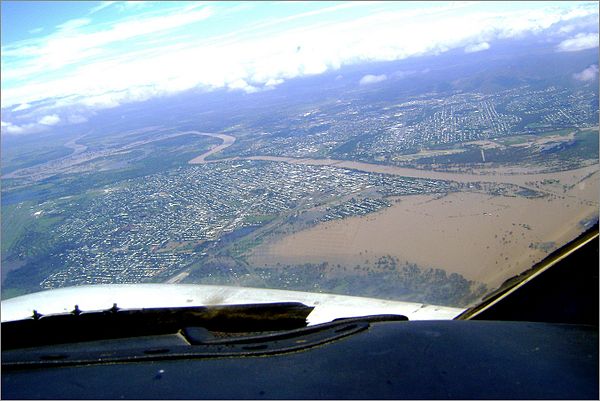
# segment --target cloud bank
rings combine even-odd
[[[376,83],[384,81],[388,78],[385,74],[379,75],[373,75],[369,74],[362,77],[359,82],[360,85],[367,85]]]
[[[481,42],[481,43],[469,45],[464,49],[465,53],[473,53],[488,50],[490,47],[489,43],[485,42]]]
[[[38,122],[39,124],[44,125],[50,126],[58,124],[61,121],[59,117],[55,114],[51,115],[47,115],[41,118]]]
[[[585,69],[580,72],[573,74],[573,78],[579,81],[586,82],[593,81],[598,79],[599,70],[598,65],[590,65],[589,67]]]
[[[193,3],[159,12],[144,12],[110,22],[96,23],[97,16],[116,7],[110,1],[93,7],[87,15],[66,21],[45,36],[2,45],[2,79],[1,107],[12,112],[38,107],[38,102],[44,101],[44,116],[57,116],[43,121],[58,124],[85,120],[84,112],[78,111],[79,119],[60,114],[63,107],[80,107],[93,111],[197,88],[208,91],[221,88],[249,93],[273,88],[289,79],[337,70],[343,66],[360,63],[397,60],[461,49],[468,53],[490,49],[494,40],[555,31],[559,51],[576,51],[598,46],[598,34],[581,31],[592,27],[597,30],[598,6],[577,5],[570,8],[539,6],[532,10],[515,7],[489,7],[467,2],[420,4],[410,3],[410,10],[396,3],[375,4],[358,2],[319,5],[319,9],[288,16],[263,18],[209,34],[204,26],[216,26],[236,15],[242,20],[247,16],[247,7],[259,7],[255,3],[238,7],[214,3]],[[367,75],[358,84],[365,85],[383,81],[387,76]],[[2,131],[24,129],[27,124],[4,121]],[[41,121],[39,112],[31,124],[50,127]]]
[[[599,43],[599,38],[598,33],[592,33],[588,34],[580,33],[574,37],[563,41],[559,44],[557,48],[560,51],[567,52],[578,51],[598,47]]]
[[[18,125],[11,122],[2,120],[0,126],[3,132],[10,134],[24,134],[35,133],[43,131],[47,129],[48,127],[56,125],[61,122],[61,118],[55,114],[50,115],[46,115],[40,118],[34,122]]]

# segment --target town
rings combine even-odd
[[[509,136],[537,134],[565,128],[580,128],[591,127],[597,124],[598,112],[594,102],[595,94],[591,91],[552,87],[537,89],[525,86],[489,94],[474,92],[459,92],[451,94],[425,93],[405,102],[393,103],[385,100],[377,101],[367,101],[356,95],[324,104],[317,108],[299,110],[297,115],[282,118],[285,124],[263,124],[261,120],[249,121],[243,128],[252,133],[246,142],[242,139],[231,151],[240,156],[264,155],[315,158],[328,157],[387,164],[400,164],[401,156],[430,148],[436,149],[480,140],[504,138]]]
[[[247,115],[241,123],[225,131],[236,140],[196,165],[182,163],[155,173],[143,167],[129,179],[116,179],[100,186],[91,186],[83,192],[30,205],[33,219],[60,216],[47,249],[48,273],[37,282],[43,289],[89,284],[165,282],[195,266],[208,265],[210,258],[233,255],[244,266],[244,253],[277,230],[288,234],[326,222],[377,213],[395,204],[396,198],[409,195],[446,194],[463,191],[484,193],[493,196],[543,197],[535,189],[484,181],[462,182],[379,173],[352,167],[352,162],[427,169],[445,159],[450,165],[467,167],[486,162],[483,148],[470,148],[475,141],[498,141],[524,138],[514,146],[506,146],[498,158],[513,164],[537,162],[543,169],[553,153],[576,142],[571,136],[555,143],[551,138],[538,148],[521,144],[560,129],[579,130],[592,126],[597,120],[593,91],[549,87],[542,89],[524,87],[487,94],[477,92],[427,93],[399,102],[364,100],[363,93],[345,94],[336,100],[315,105],[296,105],[277,118],[266,120],[264,114]],[[119,158],[115,168],[127,163],[133,166],[141,160],[132,149],[152,151],[150,139],[144,137],[137,141],[90,150],[73,140],[72,146],[79,147],[74,157],[62,159],[60,170],[47,169],[44,177],[55,175],[66,178],[66,171],[92,171],[111,157]],[[188,135],[183,127],[158,130],[165,147],[157,148],[165,159],[169,143],[192,144],[189,149],[208,152],[218,139]],[[584,140],[585,154],[576,150],[554,164],[575,168],[598,154]],[[16,257],[22,260],[28,256],[14,247]],[[345,168],[337,166],[342,160],[351,164]],[[174,146],[173,155],[181,152]],[[219,275],[218,269],[208,275]]]
[[[418,193],[444,193],[458,189],[458,185],[450,182],[387,176],[327,166],[312,166],[273,162],[245,161],[234,161],[182,168],[140,179],[129,180],[112,187],[103,189],[94,194],[88,207],[81,208],[56,229],[56,235],[73,246],[56,255],[63,260],[65,268],[51,275],[40,284],[44,289],[69,285],[103,283],[133,283],[168,277],[204,254],[209,246],[240,230],[250,230],[268,221],[306,210],[318,209],[315,222],[371,213],[390,205],[382,196],[397,196]],[[369,191],[368,199],[363,191]]]

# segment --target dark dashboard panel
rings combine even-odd
[[[276,355],[198,359],[154,360],[136,362],[3,371],[2,378],[2,398],[62,398],[227,399],[236,398],[259,399],[318,399],[322,398],[367,399],[399,399],[543,398],[598,399],[598,332],[595,326],[516,322],[460,321],[371,322],[368,329],[332,342],[304,350]]]
[[[521,275],[512,279],[491,298],[452,321],[408,321],[402,316],[383,315],[340,320],[304,328],[304,319],[311,309],[300,304],[243,305],[222,307],[130,311],[112,310],[89,314],[72,313],[58,316],[36,317],[3,325],[2,397],[6,399],[121,399],[531,399],[599,399],[598,333],[598,225]],[[216,336],[204,327],[247,332],[258,330],[256,334],[241,333]],[[59,332],[73,332],[69,342]]]

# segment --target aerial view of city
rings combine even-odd
[[[131,88],[92,94],[57,90],[51,101],[39,94],[49,89],[91,84],[100,74],[91,63],[76,67],[82,82],[56,78],[22,87],[30,60],[19,60],[29,42],[3,30],[2,67],[1,249],[2,299],[42,290],[81,285],[146,283],[211,284],[343,294],[461,307],[472,305],[505,281],[527,269],[598,221],[599,209],[598,9],[585,3],[543,24],[521,27],[519,32],[492,30],[483,40],[472,35],[416,51],[389,55],[392,42],[381,40],[382,55],[343,55],[363,48],[358,45],[342,47],[338,64],[326,60],[323,68],[309,64],[334,48],[319,48],[317,37],[284,45],[281,58],[302,66],[296,74],[289,66],[269,76],[279,58],[251,66],[248,76],[228,80],[246,61],[224,67],[224,85],[219,86],[218,68],[205,70],[212,59],[177,64],[171,84],[183,87],[149,95],[144,79],[171,72],[135,64],[120,66],[107,82],[131,81]],[[221,15],[221,4],[190,3],[186,25]],[[90,22],[72,20],[53,40],[80,33],[102,45],[101,31],[87,32]],[[182,11],[171,11],[161,22],[165,32],[147,30],[151,36],[167,33],[188,38],[175,22]],[[212,81],[186,85],[194,67]],[[110,28],[137,38],[146,28],[128,31],[124,25]],[[90,20],[116,6],[108,5],[85,17]],[[81,55],[65,50],[65,59],[75,64]],[[92,61],[103,55],[86,48]],[[109,58],[98,68],[113,69]],[[368,7],[360,2],[347,7]]]

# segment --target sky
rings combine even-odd
[[[569,52],[598,47],[598,2],[313,2],[129,2],[101,1],[32,2],[3,0],[0,4],[1,28],[1,85],[2,133],[15,134],[39,132],[49,127],[84,122],[93,111],[197,88],[206,91],[221,89],[251,93],[272,89],[290,79],[339,69],[343,66],[374,61],[388,61],[441,53],[457,49],[467,52],[493,51],[495,41],[527,35],[548,35],[556,38],[556,52]],[[386,76],[366,75],[357,84],[363,85],[386,80]],[[598,67],[591,66],[580,78],[597,76]]]

